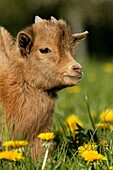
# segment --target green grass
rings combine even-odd
[[[111,165],[113,165],[113,137],[112,130],[108,129],[99,130],[98,127],[94,129],[92,125],[91,118],[92,118],[94,125],[99,124],[102,120],[99,119],[99,114],[107,108],[113,109],[113,61],[109,61],[110,65],[106,65],[105,66],[106,62],[102,62],[89,60],[85,61],[81,61],[82,67],[83,65],[84,76],[82,80],[78,86],[81,92],[72,92],[71,88],[67,88],[59,92],[58,99],[56,106],[55,113],[53,117],[53,126],[55,133],[62,127],[62,132],[58,133],[58,138],[59,140],[55,150],[51,156],[47,161],[45,170],[88,170],[92,169],[99,170],[101,169],[108,170]],[[84,143],[88,141],[87,133],[90,128],[94,132],[90,136],[89,141],[95,141],[95,133],[98,138],[98,152],[107,157],[107,161],[102,161],[90,163],[86,161],[80,156],[78,156],[77,151],[78,144],[75,139],[75,144],[70,133],[66,130],[66,126],[63,125],[64,120],[71,114],[75,114],[81,121],[83,125],[84,130],[80,130],[78,134],[79,134],[79,138],[75,134],[75,138],[80,139],[79,143],[80,142]],[[16,162],[10,162],[1,160],[0,170],[29,170],[40,170],[42,165],[43,160],[39,162],[34,163],[30,156],[31,155],[27,155],[24,161]],[[104,146],[100,143],[100,139],[106,140],[108,145],[104,145]],[[111,120],[111,125],[113,122]]]
[[[113,71],[111,72],[106,72],[105,69],[104,63],[101,63],[97,61],[88,61],[86,62],[82,62],[83,69],[84,73],[84,77],[83,78],[78,86],[81,90],[80,93],[68,93],[68,89],[70,88],[67,88],[59,92],[59,98],[57,103],[56,112],[57,114],[57,110],[63,112],[65,115],[66,116],[73,113],[80,117],[80,119],[84,122],[84,126],[87,122],[86,128],[88,126],[90,126],[90,120],[88,119],[86,99],[85,99],[87,95],[91,111],[94,111],[98,114],[96,115],[98,118],[99,113],[105,109],[106,108],[113,108]]]

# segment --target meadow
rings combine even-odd
[[[98,170],[102,169],[105,170],[113,170],[113,61],[111,60],[106,62],[106,61],[86,60],[82,60],[81,64],[83,67],[84,76],[79,85],[61,90],[58,94],[58,99],[53,118],[53,128],[54,136],[53,140],[44,140],[44,147],[48,147],[49,145],[54,144],[54,151],[51,156],[52,157],[47,158],[44,168],[42,168],[43,160],[35,162],[32,159],[29,153],[24,151],[19,151],[24,153],[22,159],[11,160],[5,159],[0,155],[0,170],[39,170],[43,169],[50,170]],[[8,146],[3,149],[8,150]],[[1,150],[3,147],[1,145]]]

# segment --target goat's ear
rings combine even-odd
[[[23,31],[21,31],[20,33],[19,31],[17,38],[18,42],[18,46],[20,49],[21,53],[23,56],[27,56],[30,52],[33,42],[33,39],[31,35]]]
[[[85,32],[74,34],[72,36],[74,40],[74,43],[78,42],[77,43],[81,41],[82,40],[83,40],[87,37],[88,33],[88,31],[85,31]]]

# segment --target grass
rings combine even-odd
[[[80,117],[84,124],[88,122],[89,122],[87,112],[88,112],[87,108],[86,95],[88,98],[88,100],[90,107],[91,112],[96,112],[96,118],[98,118],[99,113],[107,108],[113,108],[113,98],[112,100],[113,95],[112,91],[113,87],[113,80],[112,76],[113,70],[107,72],[106,67],[109,67],[109,64],[108,66],[103,63],[99,63],[95,61],[88,61],[82,64],[83,66],[84,76],[82,80],[78,86],[80,88],[80,92],[78,93],[69,92],[69,89],[71,88],[68,88],[59,92],[59,99],[57,104],[56,113],[58,109],[59,110],[65,114],[66,116],[73,113]]]
[[[109,170],[113,163],[113,135],[112,128],[110,128],[109,123],[112,125],[113,124],[113,120],[108,123],[107,121],[108,128],[99,128],[99,124],[104,121],[100,117],[101,112],[106,110],[108,108],[111,112],[113,109],[113,61],[103,62],[88,60],[86,61],[81,61],[83,68],[84,76],[80,84],[74,87],[67,88],[59,92],[59,99],[58,99],[53,120],[53,128],[56,135],[56,150],[52,153],[51,158],[48,159],[46,165],[46,170],[91,170],[101,170],[99,169]],[[1,160],[0,170],[31,170],[40,170],[42,165],[43,160],[39,162],[34,163],[32,159],[29,154],[25,158],[25,160],[15,162],[11,161]],[[83,144],[88,142],[89,140],[91,143],[96,142],[98,154],[99,153],[103,155],[108,159],[104,160],[93,161],[89,162],[84,160],[82,156],[78,155],[78,147]],[[75,130],[76,134],[73,134],[70,129],[70,128],[64,125],[64,120],[66,120],[68,116],[73,114],[76,115],[82,123],[82,127],[78,125],[78,131]]]

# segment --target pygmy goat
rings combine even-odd
[[[63,19],[57,20],[53,17],[49,20],[44,20],[37,16],[35,17],[35,23],[28,27],[18,33],[16,40],[11,36],[9,32],[2,27],[0,27],[0,102],[2,111],[2,115],[0,119],[2,126],[3,130],[5,128],[4,121],[6,119],[11,139],[17,139],[21,136],[23,140],[28,140],[31,145],[31,153],[33,157],[40,158],[40,155],[44,152],[41,140],[37,138],[37,135],[42,132],[46,132],[51,131],[52,118],[52,114],[54,110],[56,100],[58,91],[66,87],[75,85],[79,83],[83,75],[82,71],[81,66],[74,58],[74,44],[82,40],[86,37],[88,33],[87,31],[82,33],[72,34],[69,27]]]

